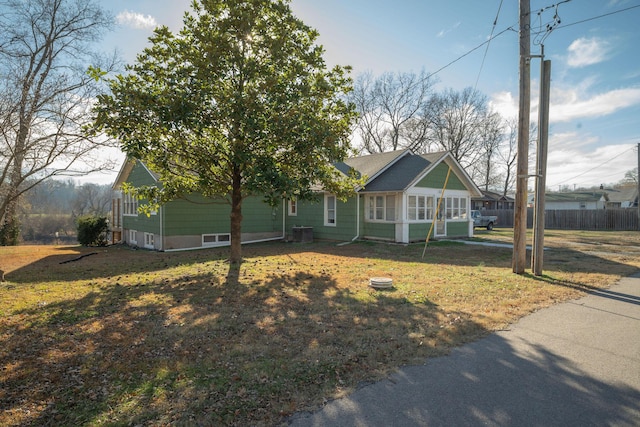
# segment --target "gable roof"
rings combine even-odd
[[[360,176],[368,176],[363,190],[375,192],[393,192],[404,191],[422,179],[438,165],[443,162],[450,166],[466,187],[471,191],[472,195],[481,195],[480,191],[456,160],[446,151],[417,155],[408,149],[396,151],[362,156],[345,160],[335,166],[342,172],[347,174],[350,168],[356,169]]]
[[[411,153],[408,149],[400,150],[382,153],[373,154],[346,159],[342,162],[335,163],[335,167],[346,175],[351,168],[358,172],[358,177],[367,176],[366,184],[372,181],[379,175],[395,163],[404,156]]]
[[[113,184],[112,185],[112,189],[115,190],[119,188],[128,178],[133,169],[138,162],[146,170],[155,182],[158,182],[159,178],[159,175],[153,172],[142,162],[138,160],[134,159],[125,159],[125,160]]]
[[[638,197],[638,190],[637,186],[630,186],[628,187],[623,187],[619,189],[607,190],[606,194],[607,196],[607,200],[611,202],[624,202],[637,203]]]

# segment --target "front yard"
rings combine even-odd
[[[361,382],[379,379],[400,365],[424,363],[425,358],[445,354],[450,348],[486,335],[539,308],[580,295],[595,287],[605,287],[640,269],[640,233],[547,232],[544,276],[538,277],[511,274],[511,249],[466,245],[456,242],[430,242],[422,260],[423,243],[406,246],[364,242],[341,246],[329,243],[252,245],[244,248],[244,263],[237,269],[226,264],[227,248],[165,254],[122,247],[96,248],[42,246],[0,247],[0,268],[5,269],[7,282],[0,284],[0,425],[276,425],[295,411],[314,408],[355,388]],[[392,277],[393,289],[377,291],[367,286],[370,277]],[[478,232],[478,239],[510,241],[512,231]]]

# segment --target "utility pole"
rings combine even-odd
[[[549,116],[549,104],[551,73],[551,60],[544,60],[544,46],[542,46],[541,55],[541,79],[538,127],[538,138],[536,170],[535,206],[534,217],[534,234],[532,252],[532,271],[534,275],[541,276],[543,267],[545,214],[545,195],[547,163]]]
[[[530,0],[519,0],[519,30],[520,38],[519,79],[519,106],[516,190],[514,210],[514,238],[512,264],[513,272],[519,274],[524,273],[526,262],[527,201],[528,157],[530,114]]]
[[[637,197],[638,197],[637,201],[638,213],[638,228],[640,231],[640,144],[639,142],[637,146],[638,156],[637,183],[638,189],[638,193]]]

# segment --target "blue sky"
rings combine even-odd
[[[532,18],[532,54],[540,54],[540,41],[544,43],[545,57],[552,61],[549,151],[547,186],[555,191],[561,186],[577,187],[613,183],[623,178],[625,172],[637,166],[637,147],[640,137],[640,0],[531,0]],[[493,107],[507,117],[517,115],[519,49],[517,0],[293,0],[290,5],[296,15],[320,33],[319,43],[324,45],[327,65],[352,65],[354,76],[367,70],[377,74],[384,72],[437,72],[437,89],[475,87],[489,98]],[[103,0],[104,6],[118,18],[118,26],[104,41],[103,49],[117,49],[127,63],[145,47],[155,25],[166,25],[176,32],[181,27],[183,13],[190,8],[190,0]],[[534,58],[531,65],[532,89],[532,121],[537,119],[538,90],[540,60]],[[561,22],[543,40],[534,33],[552,23],[556,15]],[[483,46],[493,32],[494,38]]]

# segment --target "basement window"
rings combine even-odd
[[[202,234],[202,246],[222,246],[230,244],[230,233],[223,233],[221,234]]]

